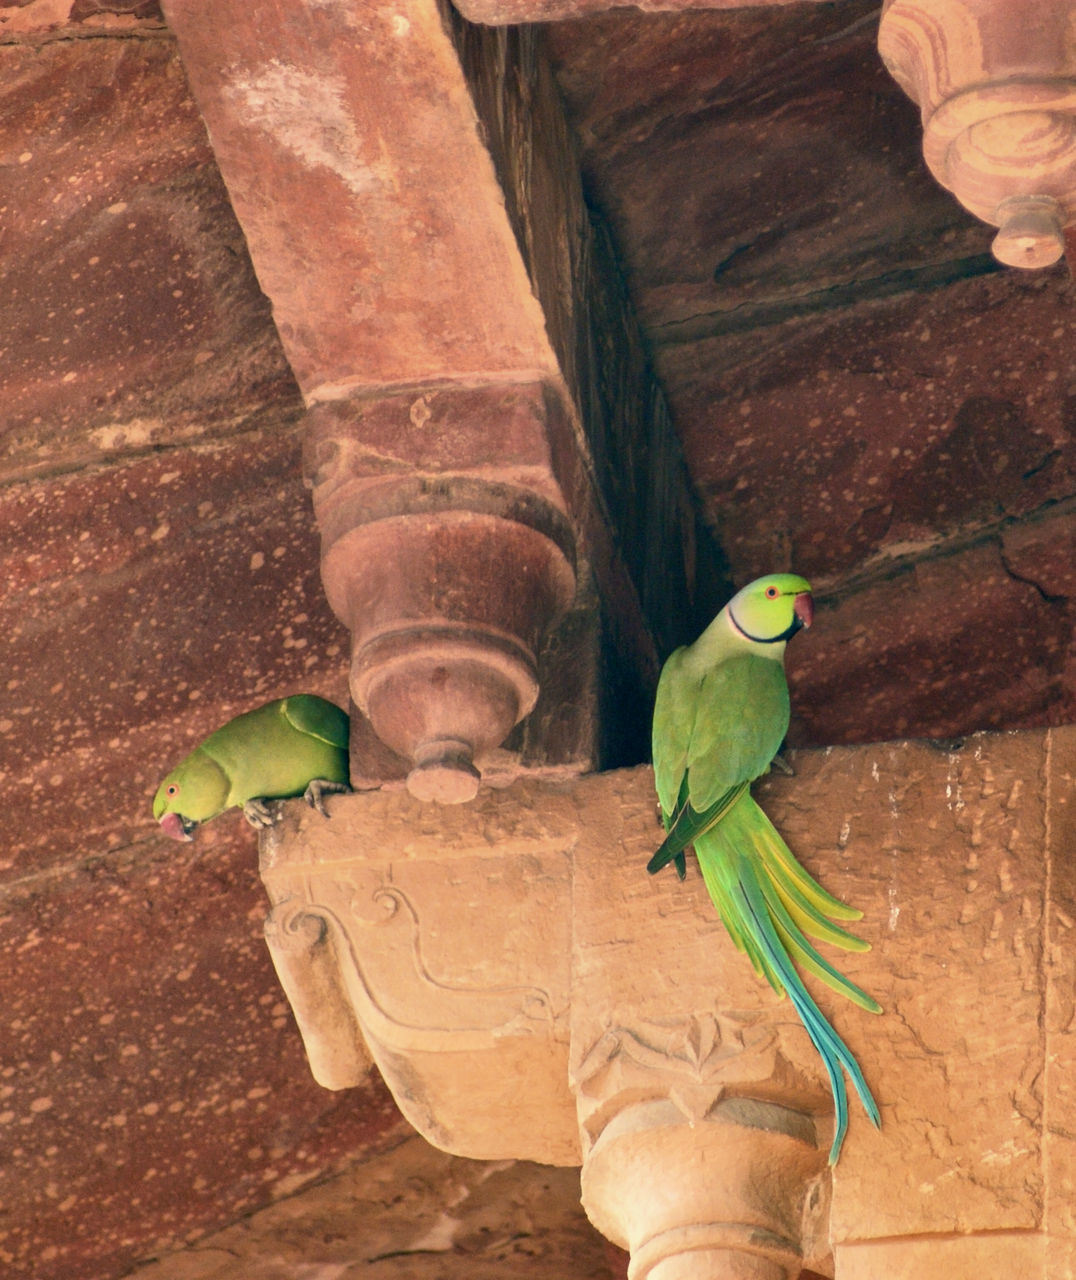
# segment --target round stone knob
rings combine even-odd
[[[471,750],[467,743],[451,740],[442,740],[423,744],[414,751],[415,766],[408,775],[406,785],[410,794],[420,801],[444,804],[465,803],[475,798],[482,775],[471,761]]]
[[[1028,269],[1040,268],[1052,265],[1060,259],[1064,251],[1061,210],[1056,200],[1048,196],[1016,196],[1003,201],[998,207],[994,219],[1000,227],[992,245],[993,256],[1006,265]]]

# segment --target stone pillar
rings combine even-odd
[[[684,886],[671,871],[654,879],[644,868],[660,837],[649,769],[631,790],[620,790],[614,849],[588,832],[573,858],[573,954],[570,1074],[582,1136],[582,1199],[588,1215],[601,1232],[632,1255],[630,1280],[797,1280],[805,1261],[816,1262],[816,1234],[823,1239],[829,1092],[787,1012],[730,943],[696,875]]]
[[[1076,29],[1069,0],[886,0],[879,30],[879,50],[889,71],[922,111],[924,157],[933,175],[979,218],[1000,227],[992,248],[1000,261],[1018,267],[1043,267],[1057,261],[1065,250],[1064,230],[1076,224]]]

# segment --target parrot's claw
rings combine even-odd
[[[308,785],[304,794],[304,798],[308,804],[324,817],[330,817],[321,798],[326,794],[345,794],[350,793],[352,789],[348,784],[324,779],[313,779]]]
[[[243,804],[243,814],[249,824],[257,830],[265,829],[275,824],[279,815],[279,807],[261,799],[250,799]]]
[[[794,767],[782,753],[778,752],[773,758],[772,765],[778,772],[787,777],[795,777],[795,772]]]

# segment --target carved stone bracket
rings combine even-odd
[[[915,1274],[919,1280],[974,1280],[1003,1271],[1029,1277],[1072,1275],[1076,1042],[1072,1020],[1076,729],[971,739],[959,753],[906,743],[797,754],[795,777],[766,780],[759,797],[801,859],[833,891],[862,908],[872,954],[841,956],[841,967],[882,1001],[879,1018],[811,988],[859,1060],[883,1111],[879,1133],[856,1107],[838,1167],[827,1169],[832,1103],[822,1066],[792,1009],[759,980],[718,923],[693,864],[685,881],[644,873],[658,834],[649,769],[482,790],[471,806],[427,806],[402,791],[330,797],[328,821],[297,801],[262,839],[262,877],[273,905],[266,934],[319,1081],[342,1088],[361,1078],[367,1049],[411,1122],[433,1143],[460,1155],[582,1165],[582,1200],[597,1228],[632,1252],[631,1280],[795,1280],[802,1268],[848,1280]]]
[[[1076,25],[1066,0],[886,0],[879,31],[879,51],[889,71],[922,111],[924,157],[933,175],[975,215],[1000,228],[992,247],[998,260],[1017,267],[1043,267],[1057,261],[1065,250],[1063,230],[1076,222]]]
[[[510,836],[487,810],[484,836],[477,843],[465,809],[434,809],[398,793],[392,798],[380,795],[329,798],[330,821],[292,806],[282,823],[262,837],[262,877],[274,906],[267,924],[267,938],[320,1082],[334,1089],[352,1084],[356,1027],[407,1118],[437,1146],[476,1158],[519,1156],[556,1164],[578,1163],[578,1139],[566,1076],[570,890],[563,841],[546,825]],[[299,935],[313,961],[306,973],[282,951],[281,940]],[[507,855],[498,847],[502,835],[511,840]],[[324,1047],[340,1044],[339,1062]]]
[[[325,590],[352,635],[351,688],[362,721],[351,742],[356,781],[380,782],[402,770],[414,795],[447,802],[472,799],[479,782],[475,759],[497,747],[538,699],[540,645],[575,595],[575,538],[554,472],[552,435],[559,431],[561,453],[578,452],[566,390],[438,0],[377,0],[365,5],[287,3],[256,10],[235,0],[166,0],[166,11],[284,346],[308,408],[307,459],[323,541]],[[569,762],[590,761],[586,707],[562,736]]]

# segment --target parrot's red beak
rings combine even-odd
[[[176,812],[169,812],[162,817],[160,824],[162,832],[170,838],[186,842],[192,841],[193,837],[181,818]]]
[[[812,624],[814,612],[813,598],[810,593],[805,592],[796,595],[794,601],[794,613],[803,628],[807,628]]]

